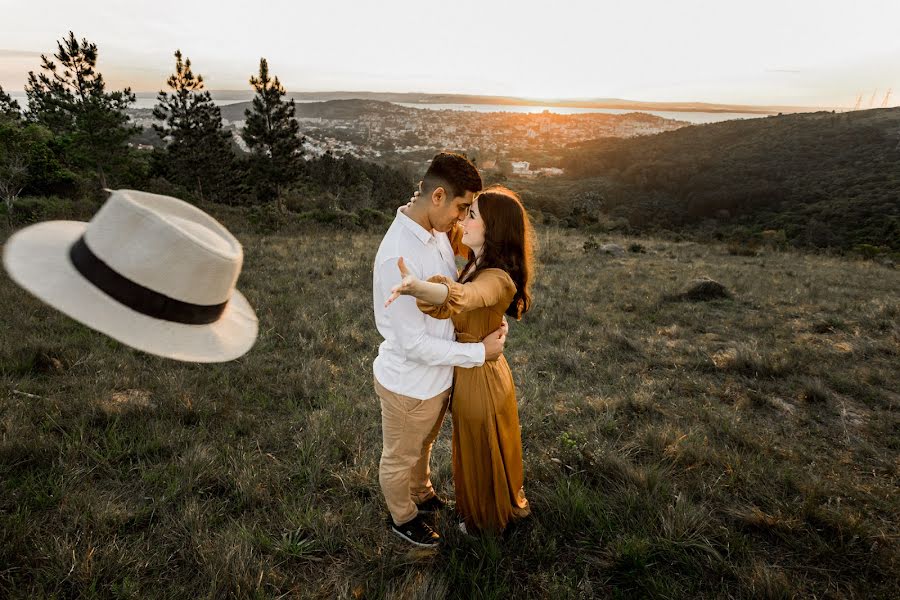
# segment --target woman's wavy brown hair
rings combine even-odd
[[[464,275],[463,282],[471,280],[481,271],[488,268],[498,268],[507,272],[516,286],[516,293],[505,313],[519,320],[530,309],[532,302],[530,283],[533,272],[533,231],[529,217],[518,195],[504,186],[492,186],[476,194],[479,212],[485,224],[484,241],[482,256],[473,272],[467,273],[475,261],[474,252],[470,252],[469,260],[463,270]]]

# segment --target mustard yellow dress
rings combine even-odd
[[[531,511],[523,489],[524,478],[520,426],[513,378],[505,357],[501,355],[499,359],[474,368],[456,367],[450,407],[453,425],[452,462],[457,510],[464,519],[468,532],[503,530],[510,521],[527,516]],[[458,283],[440,275],[431,277],[428,281],[447,284],[449,294],[441,306],[418,302],[421,311],[435,318],[452,318],[459,342],[479,342],[488,334],[499,328],[504,314],[516,291],[516,285],[505,271],[491,268],[480,271],[470,282]]]

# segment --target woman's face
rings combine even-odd
[[[462,242],[474,250],[482,248],[484,244],[484,237],[485,225],[480,213],[477,199],[470,207],[467,215],[463,221],[464,235],[463,233]]]

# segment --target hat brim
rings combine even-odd
[[[46,303],[72,318],[124,344],[145,352],[181,361],[207,363],[228,361],[242,356],[254,345],[258,331],[257,317],[245,297],[235,289],[220,319],[211,324],[191,325],[161,320],[144,315],[116,301],[89,282],[71,264],[68,253],[71,246],[86,231],[87,223],[71,221],[49,221],[30,226],[19,231],[9,238],[3,252],[3,264],[12,279],[19,285]]]

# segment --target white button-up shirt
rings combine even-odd
[[[456,343],[453,322],[449,319],[434,319],[418,310],[415,298],[407,295],[400,296],[385,309],[384,303],[391,294],[391,288],[399,284],[401,279],[397,263],[399,257],[403,257],[407,268],[417,277],[424,280],[433,275],[440,274],[456,280],[457,274],[454,253],[446,233],[428,231],[399,210],[383,239],[375,258],[373,277],[373,299],[376,327],[384,339],[373,365],[374,376],[382,386],[392,392],[422,400],[435,396],[452,386],[453,366],[474,367],[484,364],[485,351],[483,343]]]

